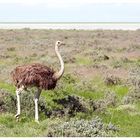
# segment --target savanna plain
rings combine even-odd
[[[115,137],[140,137],[140,30],[133,31],[129,30],[94,30],[90,31],[82,30],[59,30],[31,29],[26,28],[22,29],[0,29],[0,137],[14,137],[12,136],[26,137],[38,136],[43,137],[84,137],[106,137],[110,136]],[[60,52],[62,55],[65,65],[65,72],[61,79],[59,80],[55,89],[51,91],[43,91],[39,101],[40,124],[34,122],[34,93],[37,88],[32,88],[27,91],[24,91],[21,95],[21,116],[18,123],[14,117],[16,113],[16,99],[15,88],[10,77],[10,73],[16,66],[33,63],[41,63],[57,70],[60,66],[59,62],[54,50],[54,45],[57,40],[63,41],[66,45],[60,48]]]

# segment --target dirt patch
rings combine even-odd
[[[140,59],[140,51],[138,49],[137,51],[129,52],[124,53],[124,56],[129,59]]]
[[[85,79],[91,79],[95,77],[96,77],[96,76],[101,74],[101,70],[99,70],[98,66],[97,68],[91,67],[85,67],[81,66],[83,67],[75,67],[77,68],[73,69],[74,73],[80,77],[84,78]]]
[[[128,60],[135,59],[139,59],[140,57],[140,50],[133,50],[135,51],[128,52],[126,51],[117,53],[115,52],[110,53],[110,56],[113,58],[119,59],[123,57],[123,58],[127,58]]]
[[[106,71],[103,72],[107,75],[111,75],[115,77],[117,77],[123,79],[127,79],[127,78],[129,75],[129,73],[126,69],[122,68],[119,68],[115,69],[109,69]]]

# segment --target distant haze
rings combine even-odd
[[[121,30],[119,29],[124,30],[135,30],[140,29],[140,23],[10,23],[12,24],[6,23],[0,23],[0,29],[20,29],[24,28],[37,29],[76,29],[91,30],[100,29],[104,29]]]

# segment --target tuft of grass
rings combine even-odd
[[[139,137],[140,135],[140,129],[139,116],[138,114],[134,115],[130,115],[127,111],[123,110],[119,110],[111,108],[109,110],[108,108],[108,113],[104,114],[100,114],[99,116],[103,119],[104,122],[108,123],[110,122],[117,125],[118,127],[119,125],[120,130],[118,134],[116,135],[120,136],[135,137]]]
[[[89,91],[79,91],[81,92],[77,92],[77,94],[85,98],[86,99],[90,99],[94,100],[97,99],[101,99],[104,95],[104,93],[102,92],[97,91],[93,92]]]
[[[6,114],[1,114],[0,117],[0,124],[6,126],[4,127],[13,128],[14,126],[14,124],[15,122],[13,114],[5,113]]]
[[[0,88],[8,91],[9,92],[13,93],[14,95],[15,91],[15,87],[12,85],[5,82],[0,82]]]
[[[115,92],[119,98],[122,98],[123,97],[128,93],[129,89],[127,86],[119,85],[114,85],[110,87],[109,88]]]
[[[16,122],[16,120],[13,115],[14,114],[4,113],[6,114],[1,114],[0,117],[0,137],[30,137],[41,136],[44,130],[46,130],[48,127],[48,120],[47,120],[40,122],[40,124],[35,123],[34,120],[33,120],[29,118],[23,118],[18,122]]]

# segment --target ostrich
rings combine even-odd
[[[57,81],[60,79],[64,72],[64,63],[60,54],[58,50],[60,46],[64,45],[64,43],[60,41],[56,41],[55,46],[55,51],[58,58],[60,62],[61,67],[60,70],[55,72],[53,69],[41,64],[35,63],[37,64],[30,64],[16,67],[11,73],[12,79],[13,82],[16,87],[17,105],[17,114],[14,116],[18,119],[20,115],[21,111],[20,106],[20,95],[22,91],[27,89],[29,87],[37,87],[37,91],[35,94],[34,103],[35,101],[35,120],[37,123],[39,118],[38,111],[38,103],[39,99],[42,89],[46,90],[50,90],[55,88]]]

